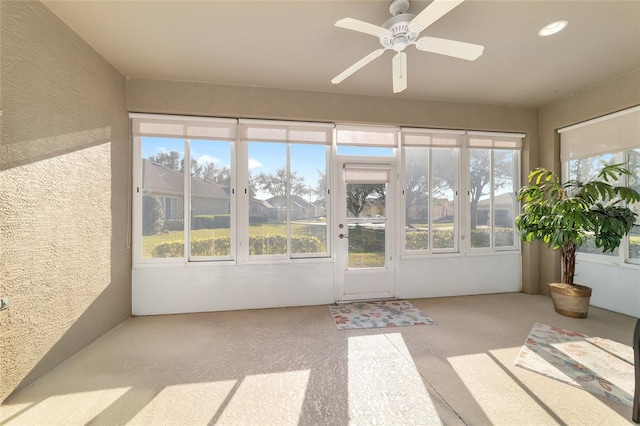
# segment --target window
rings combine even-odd
[[[191,178],[189,182],[190,204],[190,258],[195,260],[231,258],[232,254],[231,240],[231,226],[232,222],[231,209],[231,173],[232,169],[231,160],[233,143],[228,141],[214,140],[190,140],[188,145],[191,168]]]
[[[231,263],[282,261],[304,258],[327,258],[331,256],[330,215],[331,164],[338,161],[338,156],[389,157],[389,164],[398,159],[398,176],[386,176],[386,186],[405,200],[392,210],[400,219],[402,233],[393,245],[404,255],[417,256],[478,250],[491,251],[518,249],[513,223],[517,208],[514,191],[518,184],[521,135],[380,126],[356,126],[295,122],[131,114],[134,145],[134,263],[224,261]],[[624,248],[632,259],[640,256],[640,229],[635,229],[633,242]],[[369,216],[382,220],[388,212],[377,211],[379,196],[368,200]],[[638,165],[638,150],[628,153]],[[364,173],[355,167],[350,173]],[[634,179],[638,181],[638,166]]]
[[[329,255],[327,213],[328,205],[327,162],[333,129],[332,125],[308,123],[280,122],[260,120],[240,120],[241,140],[247,150],[247,182],[246,201],[248,205],[248,258],[280,258],[325,257]]]
[[[608,153],[597,156],[571,160],[568,163],[568,170],[567,174],[568,178],[586,182],[593,179],[604,166],[624,162],[623,153]],[[583,245],[578,248],[578,252],[584,253],[595,254],[606,256],[619,256],[619,247],[612,252],[604,253],[602,249],[596,247],[594,239],[588,237]]]
[[[559,130],[561,141],[560,146],[564,177],[569,179],[588,180],[597,174],[604,165],[623,163],[631,173],[630,177],[624,177],[620,184],[632,186],[636,190],[640,189],[640,167],[639,163],[640,151],[640,107],[634,107],[592,120],[564,128]],[[612,253],[603,253],[602,249],[596,248],[594,243],[588,240],[579,250],[580,260],[589,261],[601,261],[640,264],[640,221],[623,241],[620,247]],[[634,204],[631,209],[640,213],[640,206]]]
[[[142,157],[141,161],[142,227],[142,258],[179,258],[184,257],[184,222],[183,217],[184,183],[183,165],[184,161],[184,140],[171,138],[143,137],[141,141],[141,149]]]
[[[514,249],[518,247],[515,231],[514,222],[518,209],[518,205],[515,192],[518,183],[519,169],[519,151],[522,142],[521,138],[525,135],[498,134],[479,132],[469,132],[467,141],[469,164],[468,172],[469,220],[470,249]]]
[[[628,238],[628,257],[632,263],[640,263],[640,202],[630,206],[637,215],[636,222]],[[640,148],[627,151],[628,158],[627,163],[628,169],[631,173],[628,184],[637,191],[640,192]]]
[[[161,204],[163,207],[164,218],[163,216],[164,221],[178,219],[178,198],[174,197],[163,197],[159,197]]]
[[[135,258],[140,261],[165,259],[172,260],[233,259],[231,231],[234,211],[231,158],[236,137],[237,120],[132,114],[134,145],[139,161],[135,168],[137,187],[134,193],[142,196],[134,199],[134,225],[142,232],[134,238]]]
[[[402,136],[404,167],[404,185],[403,194],[405,199],[404,242],[405,253],[452,252],[458,249],[457,166],[463,132],[430,131],[423,129],[403,129]]]

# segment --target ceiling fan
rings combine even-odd
[[[399,93],[407,88],[407,56],[404,49],[410,45],[415,45],[418,50],[450,56],[471,61],[476,60],[483,52],[484,46],[463,42],[427,36],[417,38],[421,32],[465,0],[434,0],[421,12],[417,15],[407,13],[409,6],[409,0],[393,0],[389,9],[392,16],[383,25],[379,26],[351,18],[344,18],[337,21],[335,26],[372,35],[378,37],[382,47],[375,50],[351,66],[330,81],[334,84],[338,84],[357,71],[381,55],[390,48],[397,52],[392,61],[393,87],[393,93]]]

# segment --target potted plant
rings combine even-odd
[[[628,235],[634,224],[636,215],[627,205],[640,201],[640,193],[628,186],[615,186],[622,175],[632,175],[620,164],[606,166],[592,179],[586,182],[575,180],[561,181],[557,174],[544,168],[538,168],[530,172],[527,185],[523,186],[517,193],[518,200],[523,201],[521,214],[514,220],[522,241],[526,243],[541,241],[554,250],[559,250],[561,254],[562,272],[562,283],[549,283],[555,311],[563,315],[579,318],[586,318],[591,294],[591,288],[574,283],[576,256],[579,247],[585,243],[588,238],[592,238],[597,248],[602,248],[604,252],[612,252],[619,247],[624,236]]]

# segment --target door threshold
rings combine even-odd
[[[391,301],[395,301],[399,300],[398,298],[394,297],[385,297],[381,298],[365,298],[361,299],[345,300],[341,300],[334,303],[338,304],[361,303],[374,302]]]

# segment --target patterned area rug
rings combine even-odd
[[[536,323],[515,361],[515,365],[580,388],[630,407],[633,405],[634,381],[633,348],[628,346],[609,340]]]
[[[329,305],[329,309],[337,327],[339,330],[350,329],[376,328],[421,325],[429,325],[436,324],[436,322],[407,301],[382,301],[378,302],[360,302],[354,303]]]

